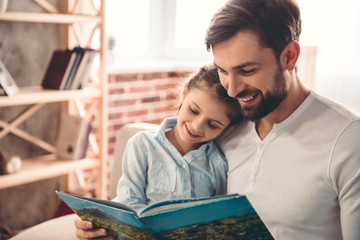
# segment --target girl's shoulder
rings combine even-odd
[[[208,156],[210,163],[211,161],[213,165],[222,165],[227,164],[227,161],[224,154],[221,149],[218,145],[216,141],[213,140],[209,142],[209,149]]]
[[[136,133],[131,137],[130,136],[129,141],[133,141],[137,142],[138,141],[142,141],[146,140],[151,141],[154,139],[157,134],[157,130],[144,130]]]

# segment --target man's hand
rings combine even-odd
[[[81,240],[94,239],[94,238],[98,239],[107,240],[114,240],[116,239],[112,236],[108,236],[106,230],[101,228],[95,229],[94,230],[93,225],[91,222],[80,220],[82,219],[78,218],[76,220],[75,218],[74,224],[76,228],[76,234],[75,232],[76,237],[80,239]]]

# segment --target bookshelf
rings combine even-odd
[[[12,97],[0,96],[0,107],[12,107],[24,105],[29,105],[29,108],[10,122],[0,119],[0,139],[11,133],[45,150],[48,154],[29,159],[24,159],[21,169],[16,173],[0,176],[0,189],[22,185],[28,183],[65,175],[65,190],[71,190],[74,178],[83,191],[87,191],[95,181],[96,197],[106,199],[107,195],[107,154],[108,150],[107,137],[107,78],[105,70],[106,52],[105,18],[105,0],[99,0],[99,6],[95,6],[92,0],[83,1],[75,0],[62,1],[64,11],[60,12],[45,0],[32,0],[47,12],[45,13],[13,12],[9,11],[0,13],[0,21],[35,23],[63,24],[66,30],[64,34],[64,48],[72,48],[76,46],[91,47],[92,41],[96,36],[99,43],[98,66],[98,72],[87,88],[79,90],[54,90],[44,89],[40,86],[23,87]],[[90,150],[86,158],[75,160],[57,159],[55,146],[17,127],[31,117],[47,103],[60,102],[67,106],[71,106],[81,116],[92,117],[96,119],[96,136],[94,132],[90,135],[89,143]],[[80,41],[79,34],[73,25],[78,24],[91,24],[95,27],[90,30],[90,36],[84,41]],[[92,9],[91,14],[78,13],[77,6],[79,2],[87,4]],[[84,178],[84,170],[90,171],[92,176]],[[39,86],[43,80],[39,79]]]

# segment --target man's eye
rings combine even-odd
[[[226,74],[226,71],[222,69],[218,68],[218,72],[222,74]]]
[[[241,69],[241,73],[245,75],[249,75],[255,72],[256,69],[248,69],[250,70],[245,69]]]

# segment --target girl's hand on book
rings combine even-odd
[[[75,219],[74,224],[76,228],[76,234],[75,232],[76,237],[80,239],[81,240],[92,239],[97,238],[95,239],[110,240],[115,240],[115,238],[111,236],[107,236],[107,234],[106,230],[101,228],[95,229],[94,230],[93,225],[91,222],[80,220],[82,219],[79,218]]]

